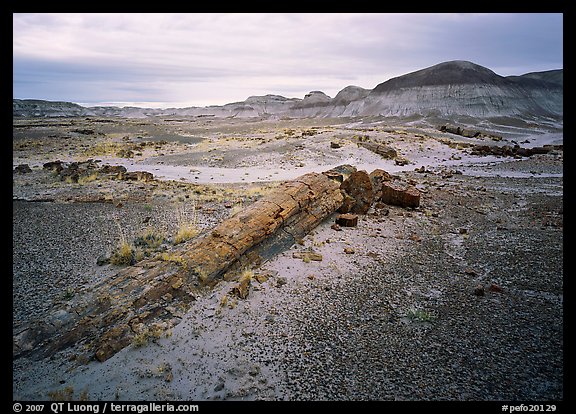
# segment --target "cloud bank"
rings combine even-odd
[[[282,13],[112,14],[33,14],[15,13],[13,17],[13,97],[63,100],[93,105],[105,102],[130,102],[148,106],[203,106],[245,100],[249,95],[277,94],[289,97],[301,97],[312,90],[321,90],[332,96],[347,85],[355,85],[370,89],[385,80],[448,60],[468,60],[487,67],[504,76],[563,68],[563,14],[374,14],[338,13],[288,14]]]

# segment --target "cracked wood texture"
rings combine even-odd
[[[208,284],[221,277],[224,272],[244,254],[250,250],[266,259],[273,255],[276,251],[274,247],[283,245],[282,240],[292,241],[303,236],[340,207],[343,197],[339,189],[339,183],[330,179],[324,174],[310,173],[285,183],[264,198],[255,202],[250,207],[218,225],[211,233],[192,243],[183,256],[190,271],[190,277],[199,279],[201,283]],[[265,246],[258,246],[273,235],[277,236]],[[276,234],[281,229],[284,234]]]
[[[46,357],[81,342],[87,353],[83,359],[106,360],[133,342],[136,337],[153,338],[177,324],[195,298],[195,292],[203,286],[210,285],[241,267],[269,259],[301,238],[339,208],[343,200],[339,182],[324,174],[310,173],[280,185],[277,189],[220,224],[209,233],[176,249],[177,263],[148,259],[121,270],[111,278],[94,287],[86,294],[72,300],[65,309],[55,309],[42,320],[33,321],[13,333],[13,359],[21,356]]]

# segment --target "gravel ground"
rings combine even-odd
[[[234,282],[222,282],[212,289],[200,292],[192,307],[168,336],[142,347],[129,346],[103,363],[80,364],[73,358],[77,350],[72,347],[40,362],[23,357],[13,360],[13,398],[21,400],[52,400],[64,394],[73,399],[106,400],[363,400],[563,401],[563,195],[562,158],[558,154],[484,167],[482,175],[401,172],[402,178],[414,180],[423,192],[421,206],[415,210],[388,206],[370,211],[355,228],[334,231],[331,217],[298,244],[254,271],[264,277],[258,282],[253,280],[247,300],[236,299],[228,295]],[[92,283],[117,271],[111,265],[95,266],[95,259],[118,239],[118,219],[127,233],[135,235],[148,215],[164,225],[174,221],[172,197],[181,195],[179,188],[165,188],[165,196],[144,197],[142,188],[117,189],[121,202],[68,202],[64,187],[23,185],[15,174],[16,195],[21,199],[13,201],[13,327],[30,318],[41,317],[55,303],[64,300],[70,286],[78,295]],[[199,218],[206,228],[230,213],[221,203],[217,209]],[[293,252],[309,248],[323,255],[323,261],[306,263],[293,257]],[[50,202],[23,201],[36,198],[56,198]]]
[[[558,400],[563,398],[562,316],[562,245],[557,242],[562,229],[532,227],[526,217],[518,219],[497,205],[489,214],[469,213],[466,207],[452,207],[441,212],[442,217],[425,223],[417,219],[418,227],[414,228],[415,240],[396,242],[395,254],[386,253],[386,260],[370,264],[357,273],[344,275],[341,281],[331,282],[329,290],[314,294],[305,294],[298,305],[287,307],[292,339],[281,365],[287,377],[287,394],[291,399],[358,400]],[[558,200],[550,200],[548,196],[529,197],[528,210],[542,203],[555,212]],[[480,284],[486,288],[484,296],[476,296],[473,289]],[[495,293],[488,289],[492,283],[503,290]],[[456,232],[444,232],[442,226]],[[462,236],[458,229],[468,229]],[[405,226],[417,225],[410,220]]]

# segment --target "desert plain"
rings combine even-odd
[[[469,127],[492,134],[471,138],[440,130],[438,123],[380,117],[346,118],[257,118],[165,117],[143,118],[15,118],[13,126],[13,400],[195,401],[214,400],[493,400],[554,401],[563,400],[563,129],[529,124],[476,124]],[[345,164],[369,173],[379,168],[420,191],[419,206],[405,207],[375,202],[353,227],[333,226],[338,213],[331,214],[301,240],[262,263],[254,263],[211,286],[197,286],[187,308],[169,308],[175,323],[148,336],[134,335],[134,341],[100,362],[82,338],[54,352],[44,353],[51,339],[35,342],[32,326],[49,323],[55,333],[64,328],[83,297],[138,261],[155,257],[166,260],[234,214],[244,211],[283,182]],[[548,151],[525,156],[473,153],[474,145],[546,147]],[[90,165],[93,171],[78,177],[59,175],[53,163]],[[151,173],[126,180],[99,172],[104,165]],[[360,145],[366,141],[393,147],[396,156],[384,157]],[[114,259],[122,242],[135,250],[129,262]],[[249,276],[247,295],[233,294],[239,279]],[[187,237],[177,240],[183,223],[193,227]]]

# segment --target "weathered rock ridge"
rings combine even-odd
[[[563,116],[563,69],[522,75],[503,77],[484,67],[467,61],[449,61],[387,80],[371,90],[349,85],[332,98],[320,91],[311,91],[303,99],[283,97],[279,95],[252,96],[243,101],[217,106],[159,109],[128,107],[85,107],[67,102],[56,102],[13,99],[13,116],[32,117],[91,116],[145,117],[154,116],[200,116],[248,118],[264,116],[299,117],[412,116],[462,116],[485,117],[511,116],[531,119],[540,118],[561,120]]]

